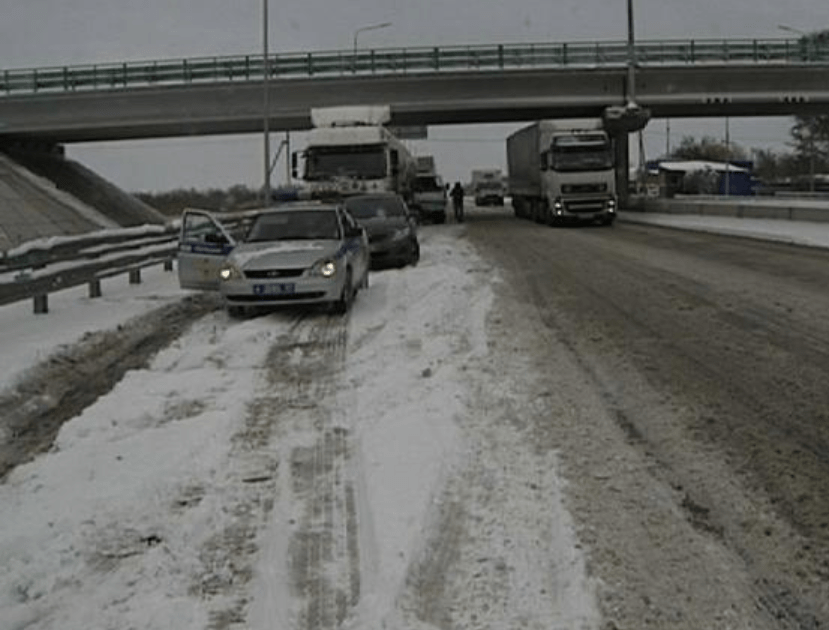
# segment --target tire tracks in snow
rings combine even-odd
[[[272,523],[262,536],[260,600],[268,600],[286,589],[290,594],[289,601],[261,601],[255,625],[278,626],[300,630],[323,630],[340,626],[359,599],[361,587],[355,482],[352,467],[353,446],[346,413],[337,407],[338,381],[345,358],[347,339],[347,318],[313,314],[299,319],[268,354],[262,393],[251,405],[261,417],[258,423],[269,428],[267,440],[278,455],[278,472],[273,483],[274,502]]]
[[[145,367],[155,354],[178,338],[193,322],[219,306],[219,302],[211,295],[195,295],[135,318],[117,328],[88,334],[77,343],[62,350],[29,371],[25,379],[12,390],[0,396],[0,482],[4,481],[10,471],[49,449],[64,423],[79,414],[99,398],[112,390],[127,372]]]

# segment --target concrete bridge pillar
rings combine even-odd
[[[624,208],[627,206],[629,198],[629,134],[623,131],[614,135],[615,158],[616,168],[616,185],[619,207]]]

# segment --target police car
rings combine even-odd
[[[237,215],[219,215],[202,210],[186,209],[182,216],[178,255],[178,271],[180,286],[185,289],[219,290],[230,315],[239,315],[255,307],[322,304],[330,306],[334,312],[347,313],[359,288],[367,288],[370,256],[366,232],[341,205],[299,202]],[[241,218],[248,224],[242,237],[235,237],[229,221],[238,223]]]

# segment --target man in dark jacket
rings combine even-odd
[[[452,200],[456,222],[463,222],[463,207],[464,191],[460,182],[455,182],[455,183],[449,194]]]

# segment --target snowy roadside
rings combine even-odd
[[[202,318],[144,369],[132,371],[110,392],[63,427],[51,452],[13,471],[0,491],[4,517],[0,523],[0,626],[9,630],[113,628],[248,628],[376,627],[401,621],[412,627],[452,622],[472,628],[515,625],[522,619],[529,626],[596,627],[598,614],[569,521],[561,505],[556,463],[549,454],[535,454],[511,415],[525,413],[507,393],[506,370],[518,368],[503,338],[492,343],[488,330],[496,273],[463,240],[463,225],[423,228],[421,265],[373,274],[370,289],[359,296],[347,324],[323,314],[278,313],[234,323],[219,311]],[[22,338],[42,341],[33,349],[10,343],[16,365],[26,365],[90,330],[180,296],[172,274],[146,280],[144,296],[105,289],[106,308],[78,297],[52,300],[53,321],[0,311],[0,325]],[[541,497],[552,508],[537,514]]]
[[[775,219],[766,219],[676,214],[668,214],[626,211],[620,214],[620,221],[647,224],[664,227],[736,236],[821,248],[829,248],[829,223],[824,222],[794,221]]]
[[[79,286],[49,295],[49,314],[34,315],[31,299],[0,307],[0,330],[2,334],[0,348],[4,361],[4,369],[0,374],[0,392],[12,385],[28,369],[68,345],[78,342],[85,334],[118,328],[130,319],[180,299],[185,295],[179,287],[176,274],[163,270],[162,264],[142,270],[141,284],[129,285],[126,275],[102,279],[102,297],[89,299],[87,286]]]

